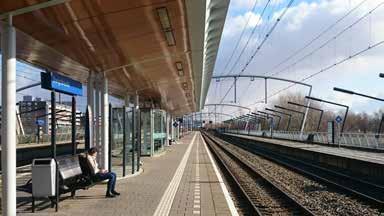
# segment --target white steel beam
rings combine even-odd
[[[108,88],[108,80],[106,76],[104,76],[102,80],[102,84],[101,105],[101,113],[102,117],[101,122],[102,128],[101,126],[102,131],[101,136],[102,134],[101,145],[101,164],[102,168],[106,170],[108,169],[108,165],[109,141],[109,109]]]
[[[102,150],[100,148],[100,115],[100,83],[97,81],[100,79],[95,79],[95,110],[94,115],[95,119],[94,134],[95,137],[94,146],[98,148],[98,150]],[[99,154],[98,161],[99,164],[101,164],[101,154]],[[98,76],[97,78],[99,78]]]
[[[1,138],[1,148],[2,146],[1,154],[2,176],[2,196],[1,200],[2,204],[2,214],[9,216],[16,216],[16,146],[17,142],[16,137],[16,34],[15,29],[12,25],[12,17],[9,15],[7,22],[2,22],[1,34],[2,62],[2,115]]]
[[[94,95],[95,97],[94,90],[94,74],[91,70],[89,73],[87,88],[87,108],[89,111],[89,140],[90,144],[89,145],[90,147],[94,147],[94,115],[95,117],[94,108]]]

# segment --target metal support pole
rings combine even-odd
[[[75,96],[72,96],[72,105],[71,122],[71,133],[72,151],[72,155],[75,155],[76,153],[77,148],[76,137],[76,100]]]
[[[265,80],[265,104],[267,104],[267,97],[268,99],[267,92],[267,78],[263,79]]]
[[[56,102],[55,91],[52,91],[51,94],[51,156],[54,160],[56,164],[55,187],[55,209],[56,213],[58,211],[59,199],[59,176],[57,164],[56,159],[56,150],[57,152],[56,145]]]
[[[300,136],[301,139],[304,131],[304,130],[307,117],[308,113],[311,100],[309,99],[307,99],[307,103],[306,107],[307,105],[306,109],[303,119],[301,127]],[[312,86],[310,86],[309,93],[308,92],[308,97],[312,96],[311,95],[312,90]]]
[[[126,108],[127,107],[123,106],[123,158],[122,156],[123,162],[123,178],[126,174],[126,150],[128,149],[126,149],[127,135],[126,137],[127,133],[126,122],[127,121],[126,116]]]
[[[290,114],[288,121],[286,132],[287,131],[289,130],[289,128],[291,122],[291,118],[292,116]]]
[[[10,16],[2,23],[1,34],[2,64],[2,115],[1,138],[1,148],[2,146],[1,154],[2,176],[2,196],[1,200],[2,204],[2,214],[14,216],[16,215],[16,146],[17,142],[16,135],[16,33],[14,28],[12,25],[12,17]]]
[[[85,134],[85,150],[88,150],[90,147],[90,127],[91,125],[89,124],[90,120],[89,116],[90,110],[89,112],[89,107],[88,105],[86,111],[85,116],[86,114],[85,119],[85,126],[84,130]]]
[[[132,113],[130,121],[130,125],[131,131],[129,132],[133,135],[131,136],[132,150],[132,167],[131,174],[134,174],[135,172],[135,159],[136,161],[135,155],[135,151],[137,155],[139,152],[135,143],[135,120],[134,120],[136,116],[135,113],[134,108],[130,107],[130,110]],[[139,159],[136,163],[137,169],[140,169]]]
[[[110,146],[108,145],[109,141],[108,135],[109,129],[109,121],[108,123],[109,117],[109,109],[108,88],[108,80],[105,74],[102,80],[101,111],[102,115],[101,124],[102,128],[101,129],[101,145],[100,145],[102,150],[101,163],[102,168],[107,170],[109,166],[108,167],[108,162],[109,154],[108,156],[109,151],[108,147]]]
[[[214,121],[216,125],[216,119],[217,107],[218,106],[214,105],[214,114],[215,112]]]
[[[237,103],[237,98],[236,100],[237,96],[237,79],[238,78],[234,77],[234,103]]]
[[[379,126],[377,133],[378,138],[379,137],[381,132],[381,129],[383,124],[384,118],[384,114],[382,114],[382,116]]]
[[[280,123],[281,119],[281,117],[280,116],[276,116],[278,117],[278,122],[276,126],[277,131],[279,128]]]
[[[136,145],[138,150],[137,151],[137,162],[138,166],[137,167],[137,171],[141,170],[140,169],[140,165],[141,147],[141,116],[139,104],[139,96],[136,92],[135,98],[135,102],[134,103],[135,107],[134,108],[136,116],[135,120],[136,122]]]
[[[195,113],[192,113],[192,132],[194,130],[195,124],[194,123],[195,119],[194,115],[195,117]]]
[[[323,118],[323,112],[325,111],[320,111],[321,113],[319,119],[318,125],[317,128],[317,132],[319,132],[321,124],[322,116]]]
[[[112,170],[112,105],[110,102],[109,107],[109,124],[110,122],[108,129],[109,127],[108,132],[109,135],[108,138],[108,169],[110,173]]]
[[[346,108],[346,111],[344,117],[342,126],[340,134],[342,137],[343,131],[344,133],[344,128],[348,113],[349,109],[348,105]]]

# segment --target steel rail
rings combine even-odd
[[[357,198],[362,199],[379,208],[384,208],[384,186],[363,180],[326,168],[322,167],[303,161],[299,159],[274,153],[274,152],[254,146],[251,147],[241,143],[241,140],[249,140],[246,138],[239,138],[239,142],[234,143],[232,139],[228,143],[239,147],[254,154],[276,163],[296,172],[339,190],[343,191],[348,194]]]
[[[206,133],[202,133],[204,138],[209,144],[213,143],[222,151],[230,157],[235,161],[237,162],[240,167],[244,167],[244,171],[245,170],[249,171],[250,175],[255,176],[262,179],[273,191],[278,193],[279,194],[279,198],[277,199],[283,198],[279,201],[283,200],[292,205],[287,209],[290,211],[297,213],[298,210],[301,213],[298,215],[314,215],[314,213],[313,213],[304,206],[295,200],[291,195],[286,192],[279,186],[274,183],[269,179],[255,169],[248,161],[238,158],[238,156],[219,143],[216,139]],[[255,203],[254,205],[259,206],[261,205]],[[218,154],[217,153],[214,149],[214,154]],[[271,213],[269,212],[264,215],[268,215]],[[221,161],[221,163],[226,163],[222,161]],[[261,212],[260,208],[258,211]],[[254,202],[253,199],[252,202]],[[210,148],[213,149],[215,148]]]

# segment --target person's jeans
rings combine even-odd
[[[113,172],[108,172],[104,173],[99,173],[95,174],[101,179],[99,180],[104,180],[108,179],[107,193],[111,193],[109,192],[115,191],[116,178],[116,174]]]

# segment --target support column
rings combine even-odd
[[[96,147],[100,150],[100,128],[100,84],[95,79],[95,99],[94,116],[95,120],[94,129],[94,147]],[[101,164],[101,154],[98,158],[98,163]],[[97,80],[99,80],[98,78]]]
[[[109,161],[108,162],[109,132],[109,109],[108,88],[108,80],[106,76],[104,74],[102,81],[101,90],[102,88],[101,107],[101,139],[101,149],[100,153],[101,159],[101,165],[103,169],[108,169],[108,165]]]
[[[8,20],[4,20],[2,24],[1,44],[2,54],[2,115],[1,138],[1,145],[2,149],[1,153],[2,171],[2,214],[9,216],[16,216],[16,146],[17,142],[16,137],[16,53],[16,35],[14,27],[12,25],[12,17],[8,17]]]
[[[303,118],[302,126],[301,124],[300,138],[302,141],[305,126],[308,113],[309,109],[309,108],[311,101],[312,100],[308,99],[307,100],[306,110]],[[312,85],[309,90],[308,96],[310,97],[311,95],[312,89]],[[344,120],[345,122],[345,119]]]
[[[171,116],[171,132],[170,130],[171,134],[171,139],[174,140],[175,139],[174,136],[174,128],[176,127],[173,126],[174,120],[173,116]]]
[[[170,132],[170,115],[167,111],[166,113],[166,146],[169,146]]]
[[[89,112],[89,147],[94,147],[94,115],[95,117],[94,109],[95,104],[94,103],[95,101],[94,96],[95,98],[94,87],[94,74],[91,70],[89,73],[88,79],[87,90],[87,108]]]

